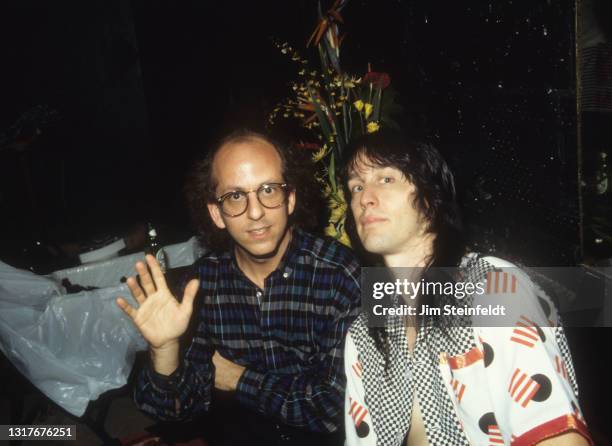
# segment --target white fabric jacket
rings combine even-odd
[[[437,329],[420,327],[413,353],[408,351],[405,326],[398,317],[387,326],[390,343],[388,371],[385,362],[369,334],[365,314],[361,315],[351,326],[345,345],[345,369],[347,376],[345,412],[347,446],[402,445],[409,430],[413,398],[418,397],[429,445],[530,445],[566,431],[577,431],[590,440],[578,402],[578,392],[572,363],[563,328],[557,324],[558,317],[550,299],[523,271],[501,259],[470,254],[461,263],[471,281],[480,280],[487,284],[487,292],[474,298],[471,305],[486,304],[512,301],[509,317],[515,322],[511,326],[483,327],[470,324],[448,327],[446,336]]]

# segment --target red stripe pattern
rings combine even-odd
[[[517,368],[513,374],[509,384],[508,391],[515,402],[520,404],[524,408],[527,406],[540,387],[540,384],[533,380],[528,375]]]
[[[351,365],[353,366],[351,366],[356,376],[361,379],[363,371],[361,363],[358,361],[356,361],[356,362]]]
[[[443,356],[443,361],[448,363],[451,369],[455,370],[467,367],[484,358],[484,353],[480,348],[474,347],[469,351],[462,355],[455,356],[451,357],[447,355]]]
[[[501,271],[488,271],[486,277],[486,294],[499,293],[504,293],[515,294],[517,287],[517,280],[515,275],[513,274]]]
[[[516,328],[513,330],[512,334],[511,341],[531,348],[537,343],[540,338],[536,327],[534,323],[525,316],[521,316],[519,320],[516,324]]]
[[[466,386],[455,379],[451,379],[450,383],[453,390],[457,397],[459,403],[460,403],[465,391],[466,387]]]
[[[569,379],[569,375],[564,361],[557,355],[556,357],[555,355],[555,365],[557,373],[567,380]]]
[[[504,443],[503,437],[499,428],[497,425],[490,425],[488,427],[489,445],[492,446],[497,446]]]
[[[356,401],[349,397],[349,403],[350,405],[349,414],[353,419],[356,427],[359,427],[368,412],[368,410],[363,406]]]

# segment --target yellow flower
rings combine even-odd
[[[323,145],[319,150],[312,155],[312,158],[313,162],[317,162],[324,158],[327,154],[327,145]]]
[[[378,123],[373,121],[374,122],[369,122],[367,125],[367,133],[373,133],[377,132],[380,128],[380,127]]]
[[[336,234],[336,229],[332,222],[324,229],[325,235],[335,238]]]
[[[364,104],[362,100],[358,100],[353,103],[353,104],[360,113],[364,106]]]
[[[335,239],[346,246],[351,247],[350,240],[346,231],[344,223],[344,218],[342,221],[336,222],[330,222],[325,229],[325,234]]]
[[[361,78],[350,77],[347,77],[344,82],[343,85],[344,87],[348,89],[355,88],[355,86],[361,82]]]
[[[344,194],[342,189],[338,189],[334,195],[331,194],[331,188],[327,187],[323,189],[328,201],[328,207],[331,212],[329,220],[335,223],[339,222],[344,219],[347,209],[347,204],[345,199]]]
[[[369,103],[365,103],[365,110],[364,114],[366,119],[368,119],[371,114],[373,109],[373,105]]]
[[[336,194],[343,204],[346,205],[346,200],[344,194],[344,192],[342,188],[339,188]]]
[[[340,234],[340,236],[337,240],[341,243],[348,247],[351,247],[351,242],[349,237],[346,231],[344,230],[342,230]]]
[[[345,215],[347,210],[347,206],[344,202],[331,209],[330,220],[332,222],[339,222]]]

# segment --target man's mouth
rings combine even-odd
[[[270,226],[265,226],[263,227],[262,227],[251,229],[246,232],[253,237],[257,237],[262,236],[266,234],[270,228]]]
[[[373,224],[385,221],[387,219],[381,218],[383,217],[371,216],[368,216],[360,218],[360,222],[363,226],[367,226]]]

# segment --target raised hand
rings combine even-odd
[[[193,303],[199,287],[199,281],[195,279],[191,280],[185,288],[182,301],[179,303],[168,288],[164,276],[156,259],[149,254],[145,258],[152,273],[152,277],[144,263],[136,262],[136,269],[140,278],[140,286],[134,277],[128,278],[127,284],[133,297],[139,304],[138,308],[133,307],[120,297],[116,301],[118,306],[130,317],[145,339],[153,349],[162,350],[170,346],[177,345],[179,337],[186,332],[193,309]]]

